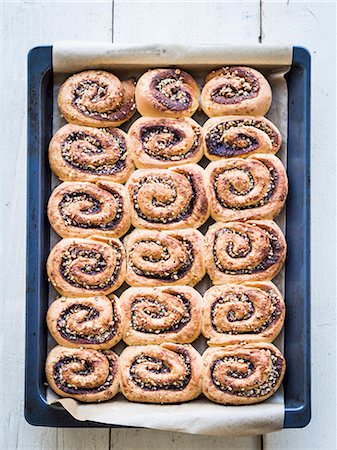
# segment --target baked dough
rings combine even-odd
[[[130,401],[150,403],[170,403],[185,402],[193,399],[199,396],[201,392],[201,355],[190,345],[182,345],[171,343],[164,343],[160,345],[133,346],[127,347],[122,353],[120,357],[121,375],[120,385],[123,395]]]

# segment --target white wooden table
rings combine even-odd
[[[335,318],[335,278],[336,270],[334,253],[335,185],[336,172],[335,117],[335,67],[336,19],[335,2],[319,2],[286,0],[277,2],[260,0],[230,2],[226,1],[137,1],[115,0],[91,1],[37,1],[23,0],[2,2],[2,117],[0,121],[2,129],[1,166],[3,170],[2,199],[3,235],[2,294],[3,372],[1,387],[3,392],[1,450],[14,449],[103,449],[139,450],[190,449],[309,449],[335,449]],[[36,45],[50,44],[59,39],[101,40],[122,43],[145,42],[225,43],[285,43],[308,46],[313,56],[312,99],[312,358],[312,393],[313,417],[309,426],[302,430],[288,430],[266,436],[236,439],[205,437],[158,431],[123,429],[109,431],[94,429],[86,430],[39,428],[28,425],[23,418],[23,406],[25,299],[25,229],[26,169],[26,65],[27,51]]]

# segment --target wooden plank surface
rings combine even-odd
[[[126,0],[92,1],[26,1],[4,2],[2,6],[3,35],[2,54],[3,119],[2,168],[6,168],[2,182],[3,212],[6,218],[3,229],[3,254],[7,256],[2,272],[2,317],[7,317],[2,327],[3,359],[6,363],[2,378],[5,389],[3,396],[1,449],[84,449],[158,450],[167,449],[260,449],[260,438],[232,439],[214,438],[148,430],[79,430],[38,428],[29,426],[23,419],[24,333],[25,262],[26,136],[26,57],[28,49],[39,44],[49,44],[58,39],[105,40],[119,42],[174,42],[209,43],[234,42],[238,43],[275,42],[309,46],[313,56],[312,159],[312,292],[313,418],[311,424],[303,430],[289,430],[265,436],[262,447],[269,449],[335,449],[335,412],[331,403],[331,386],[335,388],[335,339],[333,322],[335,303],[335,261],[331,251],[335,234],[334,222],[335,212],[332,199],[335,182],[335,144],[332,140],[335,120],[335,2],[314,2],[287,0],[275,2],[262,0],[252,1],[130,1]]]

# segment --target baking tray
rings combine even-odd
[[[28,54],[28,135],[27,164],[27,227],[26,292],[25,413],[26,421],[33,425],[56,427],[105,427],[114,428],[119,426],[87,421],[78,421],[60,406],[47,404],[44,365],[47,354],[47,328],[45,322],[45,316],[48,306],[48,283],[45,266],[50,247],[50,226],[47,218],[46,207],[51,190],[51,174],[48,162],[48,145],[52,136],[53,86],[52,46],[34,47]],[[286,375],[283,384],[284,388],[285,408],[284,428],[298,428],[306,426],[311,419],[310,388],[311,384],[310,375],[310,94],[311,58],[308,50],[301,47],[294,47],[291,69],[286,75],[288,90],[288,139],[287,170],[290,188],[286,208],[287,219],[286,232],[288,246],[287,261],[285,272],[285,295],[287,308],[284,349],[287,365]]]

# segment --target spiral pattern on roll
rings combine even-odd
[[[114,127],[118,126],[132,117],[136,110],[134,97],[135,93],[135,81],[132,79],[122,82],[114,75],[108,72],[97,70],[88,70],[74,75],[67,79],[61,87],[58,96],[58,104],[61,113],[68,122],[83,125],[98,127]]]
[[[180,345],[172,343],[164,343],[160,345],[134,346],[128,347],[121,353],[121,391],[128,400],[157,403],[171,403],[190,400],[199,395],[201,391],[200,368],[200,356],[196,350],[190,345]]]
[[[281,134],[275,125],[270,121],[264,117],[236,116],[227,116],[210,119],[203,126],[205,141],[205,154],[208,159],[212,160],[216,160],[224,158],[245,157],[257,153],[264,153],[273,154],[277,153],[281,146],[282,140]]]
[[[118,356],[113,352],[108,350],[100,351],[91,349],[69,348],[58,346],[51,350],[46,361],[46,374],[48,382],[51,387],[56,393],[62,397],[70,397],[85,402],[105,401],[114,397],[118,393],[119,380],[118,382],[119,371]]]
[[[193,286],[199,282],[205,274],[204,257],[203,237],[199,231],[190,229],[190,230],[165,231],[161,232],[148,230],[135,230],[125,238],[124,242],[127,253],[127,269],[126,282],[132,286],[156,286],[159,282],[164,284],[184,285],[184,284]]]
[[[268,398],[276,392],[282,381],[285,369],[285,361],[283,356],[279,350],[273,344],[265,343],[253,343],[221,347],[216,347],[207,349],[203,356],[203,393],[212,401],[223,404],[232,404],[234,405],[258,403]]]
[[[273,219],[279,214],[283,207],[285,202],[288,190],[287,176],[284,168],[280,160],[275,155],[268,155],[258,154],[244,159],[240,158],[214,162],[207,167],[206,174],[211,199],[211,214],[214,219],[226,222],[234,220],[263,219]]]
[[[283,299],[280,293],[274,284],[270,282],[253,282],[242,284],[231,284],[220,286],[212,287],[204,294],[203,309],[203,323],[202,328],[204,336],[209,339],[208,345],[225,345],[244,341],[246,342],[263,341],[272,342],[277,336],[281,330],[284,322],[285,308]]]
[[[130,146],[135,164],[137,168],[168,168],[173,165],[177,165],[189,163],[197,163],[203,156],[204,143],[201,126],[196,122],[189,118],[172,119],[168,118],[164,118],[142,117],[132,124],[128,133]]]
[[[120,298],[124,317],[124,328],[123,339],[129,345],[158,344],[167,341],[179,343],[190,343],[200,334],[201,310],[201,297],[194,289],[185,286],[172,287],[140,288],[131,288],[124,292]]]
[[[207,270],[214,284],[221,284],[229,282],[239,282],[253,280],[270,280],[278,274],[282,267],[285,259],[286,249],[286,243],[283,234],[277,225],[272,221],[249,221],[245,223],[237,222],[217,223],[211,226],[206,235],[206,262]]]
[[[203,169],[194,164],[190,164],[169,169],[150,169],[138,170],[132,175],[127,183],[127,188],[131,206],[131,217],[132,223],[135,227],[161,230],[193,227],[197,228],[203,224],[209,216],[210,208],[204,181],[204,174]]]
[[[98,236],[90,239],[72,238],[64,239],[57,243],[50,253],[47,263],[47,268],[48,276],[53,286],[63,295],[73,297],[78,295],[89,297],[93,295],[108,294],[114,291],[123,283],[125,275],[125,251],[120,241],[116,239],[110,239],[108,243],[99,240]]]
[[[118,343],[122,337],[122,322],[121,311],[117,297],[111,295],[111,299],[102,295],[100,296],[85,298],[73,298],[61,297],[54,301],[50,306],[47,313],[47,323],[49,331],[58,344],[68,347],[83,347],[97,349],[109,349]]]

